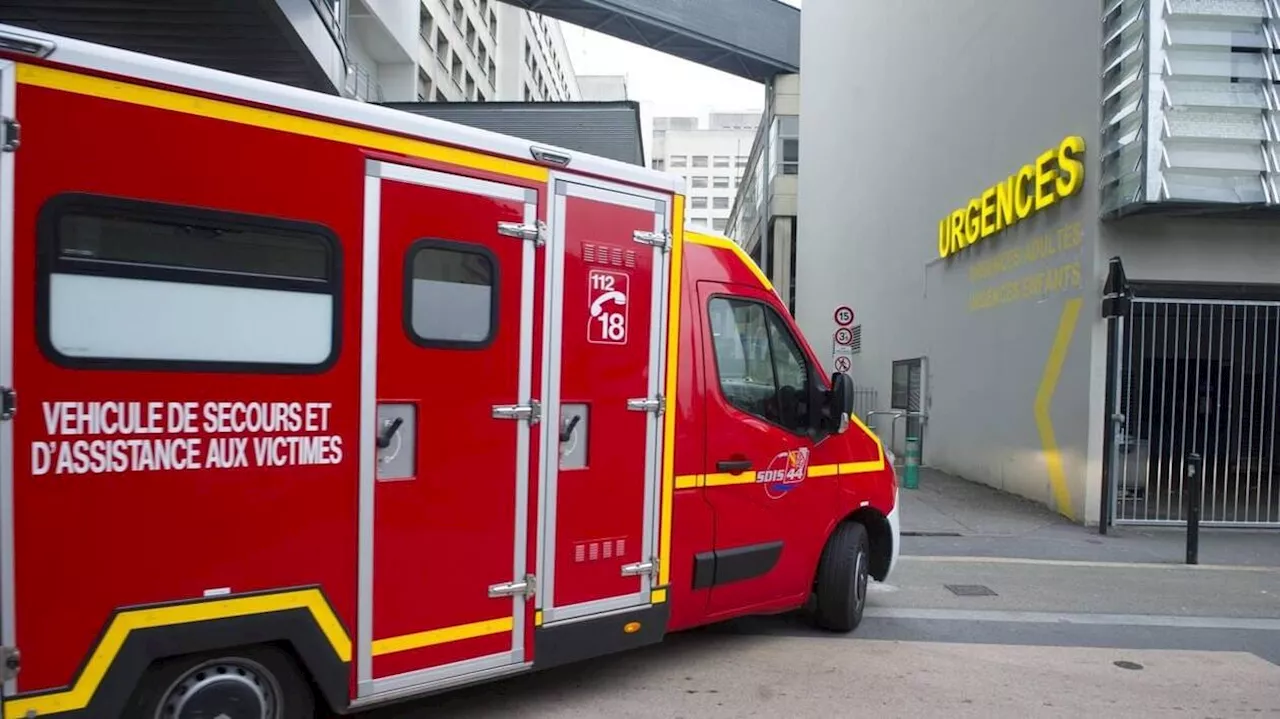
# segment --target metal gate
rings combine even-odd
[[[1185,522],[1184,478],[1189,454],[1199,453],[1203,464],[1202,523],[1225,526],[1280,526],[1280,475],[1275,470],[1280,352],[1280,302],[1136,298],[1118,320],[1118,347],[1111,353],[1116,395],[1115,440],[1110,461],[1112,516],[1115,524],[1176,524]]]

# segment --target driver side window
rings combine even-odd
[[[793,432],[802,433],[809,423],[809,377],[806,359],[782,319],[765,303],[737,298],[715,297],[709,303],[709,314],[718,378],[723,396],[734,407]]]

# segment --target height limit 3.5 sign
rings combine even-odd
[[[587,338],[589,343],[620,345],[626,344],[628,332],[629,277],[626,273],[595,269],[591,269],[588,274],[589,288],[588,292],[589,312]]]

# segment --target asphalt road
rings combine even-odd
[[[854,635],[829,635],[813,631],[795,617],[751,618],[670,637],[660,646],[380,710],[375,719],[469,719],[478,717],[651,718],[829,717],[871,712],[878,716],[1075,717],[1085,713],[1103,716],[1164,717],[1280,716],[1280,571],[1273,568],[1221,568],[953,557],[905,557],[888,585],[876,585],[864,623]],[[956,596],[946,585],[980,585],[991,591],[980,596]]]

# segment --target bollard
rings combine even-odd
[[[903,486],[908,489],[916,489],[918,486],[918,478],[920,458],[920,446],[918,438],[909,436],[906,437],[905,456],[904,481]]]
[[[1186,564],[1198,564],[1199,527],[1201,511],[1202,495],[1202,464],[1200,455],[1196,453],[1191,453],[1186,460],[1186,465],[1184,490],[1186,494],[1187,527],[1186,548]]]

